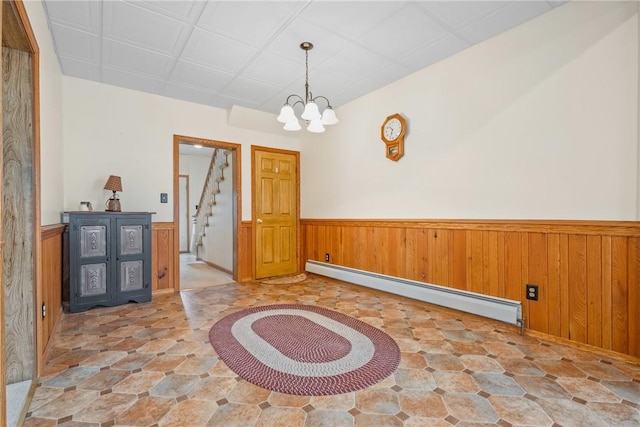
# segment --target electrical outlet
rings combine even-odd
[[[163,203],[168,203],[168,193],[161,193],[160,196],[160,202]]]
[[[327,253],[325,255],[325,261],[328,262],[330,261],[330,255],[331,254]]]
[[[533,300],[537,301],[539,298],[539,292],[538,285],[532,284],[527,284],[526,287],[526,298],[529,300]]]

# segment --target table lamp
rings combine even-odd
[[[120,201],[118,198],[117,191],[122,192],[122,188],[121,177],[119,176],[110,175],[104,187],[105,190],[109,190],[113,191],[112,197],[107,200],[105,204],[107,212],[121,212],[121,207]]]

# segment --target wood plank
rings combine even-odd
[[[527,283],[538,285],[539,295],[538,301],[529,300],[529,328],[545,333],[549,332],[548,306],[550,289],[548,283],[548,268],[547,263],[548,259],[547,246],[547,235],[542,233],[528,233],[528,276]]]
[[[404,266],[406,277],[411,280],[420,280],[418,269],[417,253],[418,235],[418,230],[414,229],[405,229],[405,261]]]
[[[561,309],[560,269],[560,241],[558,233],[547,234],[547,290],[546,292],[548,296],[547,303],[548,333],[557,336],[561,336],[561,321],[560,317]]]
[[[522,249],[521,245],[522,237],[520,233],[512,232],[506,232],[504,236],[505,256],[505,281],[506,293],[505,297],[512,300],[521,301],[521,295],[520,290],[522,286],[521,279],[521,255]]]
[[[405,229],[395,228],[387,228],[387,236],[389,249],[388,253],[389,255],[387,263],[387,274],[397,277],[406,277],[405,263],[406,249]]]
[[[490,294],[490,283],[489,260],[489,235],[490,231],[483,231],[481,235],[482,237],[482,282],[481,293],[486,294]]]
[[[587,339],[587,325],[588,321],[587,312],[587,295],[586,242],[586,236],[582,235],[569,235],[569,249],[568,270],[570,287],[569,292],[569,306],[570,310],[569,327],[569,338],[582,343],[586,343]]]
[[[602,321],[602,301],[601,297],[602,281],[602,268],[601,263],[602,259],[601,236],[587,236],[587,252],[586,265],[587,271],[586,275],[587,281],[587,343],[598,347],[602,345],[602,331],[601,327]]]
[[[619,237],[617,236],[612,238],[611,250],[612,266],[611,270],[612,274],[611,290],[612,312],[612,350],[628,354],[629,346],[628,334],[629,326],[628,309],[629,305],[628,292],[628,243],[626,237]],[[633,319],[635,323],[639,319]]]
[[[570,322],[569,271],[569,236],[565,234],[559,235],[560,249],[559,253],[560,255],[560,292],[561,308],[560,313],[561,337],[569,339],[570,331]]]
[[[467,285],[467,290],[474,292],[483,293],[483,232],[478,230],[469,232],[470,240],[471,259],[470,260],[469,282]]]
[[[437,262],[435,250],[436,242],[435,234],[435,230],[430,228],[430,229],[425,230],[426,255],[426,280],[428,283],[439,284],[436,277],[436,264]]]
[[[438,270],[440,275],[439,279],[442,285],[449,286],[450,282],[449,273],[449,266],[450,262],[449,257],[450,250],[449,252],[451,230],[442,229],[437,231],[437,243],[438,241],[437,249],[439,264],[439,268]]]
[[[418,236],[417,247],[417,255],[418,265],[417,269],[419,277],[417,280],[425,282],[428,282],[428,235],[427,230],[419,230]]]
[[[173,247],[172,242],[172,231],[165,229],[154,229],[154,234],[152,238],[152,293],[159,291],[164,291],[173,288],[171,269],[172,261],[171,255]]]
[[[466,231],[462,230],[452,230],[452,243],[450,253],[450,259],[452,262],[452,266],[450,270],[450,276],[452,280],[451,284],[454,288],[461,289],[466,289],[467,266]]]
[[[499,232],[492,231],[487,233],[486,248],[487,246],[487,276],[488,286],[486,293],[493,296],[501,296],[500,268],[501,264],[500,261],[500,257],[498,245],[498,240]]]
[[[530,301],[526,299],[526,289],[523,285],[527,283],[528,279],[528,262],[529,256],[528,243],[528,233],[522,233],[521,240],[521,272],[520,281],[518,287],[519,300],[522,302],[523,308],[523,315],[525,315],[527,320],[527,325],[529,324],[530,312]],[[514,294],[515,294],[516,290],[513,290]]]
[[[601,263],[602,267],[601,302],[602,311],[601,318],[601,326],[602,348],[611,350],[613,345],[612,312],[612,279],[611,236],[603,236],[601,240]]]
[[[628,239],[628,339],[629,343],[628,354],[635,356],[640,358],[640,328],[638,323],[640,320],[640,238],[635,237]]]

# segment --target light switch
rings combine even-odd
[[[160,202],[163,203],[168,203],[168,194],[166,193],[161,193],[160,196]]]

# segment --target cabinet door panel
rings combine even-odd
[[[120,231],[120,254],[126,255],[143,254],[143,225],[121,225],[119,229]]]
[[[107,243],[108,239],[107,234],[107,227],[104,225],[82,225],[80,228],[80,258],[95,257],[103,257],[107,255]]]
[[[107,294],[107,263],[100,263],[98,264],[85,264],[81,266],[79,298]]]
[[[124,261],[120,263],[120,277],[121,291],[123,292],[143,289],[144,285],[144,265],[142,260],[135,261]]]

